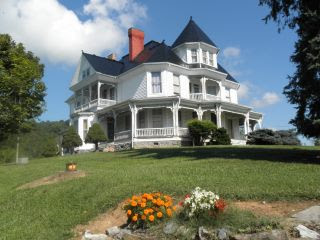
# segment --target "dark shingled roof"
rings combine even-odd
[[[190,19],[190,20],[184,29],[175,41],[172,46],[172,48],[176,47],[184,43],[191,42],[203,42],[213,46],[216,47],[216,46],[213,42],[191,18]]]
[[[98,72],[109,75],[116,76],[120,74],[123,66],[123,63],[113,60],[107,59],[107,58],[94,55],[86,53],[83,52],[83,54],[94,69]]]
[[[188,64],[184,63],[174,52],[172,49],[175,45],[179,45],[185,40],[190,42],[199,41],[205,42],[211,45],[216,46],[199,27],[195,23],[192,19],[191,19],[186,27],[175,42],[173,46],[171,47],[165,44],[164,42],[160,43],[156,41],[150,41],[144,45],[144,48],[140,54],[132,61],[129,60],[129,54],[122,57],[119,61],[107,59],[107,58],[94,55],[82,52],[83,54],[88,61],[94,69],[98,72],[109,75],[117,76],[143,63],[160,62],[167,62],[188,67]],[[219,64],[216,70],[229,75],[225,78],[234,82],[238,82]],[[180,43],[178,42],[183,41]]]

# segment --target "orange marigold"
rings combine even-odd
[[[132,217],[132,221],[135,222],[138,220],[138,216],[136,215]]]
[[[146,220],[146,215],[142,215],[141,218],[142,220]]]
[[[146,198],[142,198],[142,200],[141,201],[145,203],[147,201]]]
[[[154,197],[150,194],[149,195],[148,193],[147,200],[152,200],[153,198]]]
[[[137,207],[137,202],[135,201],[131,201],[131,206],[135,207],[136,205]]]
[[[155,211],[151,208],[149,208],[148,211],[149,213],[153,213]]]
[[[146,203],[144,202],[142,202],[141,205],[142,208],[145,208],[146,207]]]
[[[160,218],[163,216],[162,212],[157,212],[157,217]]]
[[[158,202],[156,201],[158,200],[154,199],[152,200],[153,204],[156,204]]]
[[[146,209],[142,212],[146,215],[148,215],[149,211],[150,210]]]
[[[166,211],[168,216],[171,217],[172,215],[172,211],[169,207]]]
[[[150,215],[148,219],[149,219],[149,221],[153,222],[154,220],[154,215]]]
[[[128,211],[127,209],[127,215],[129,215],[129,217],[132,213],[133,212],[129,209]]]

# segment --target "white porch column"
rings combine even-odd
[[[216,105],[216,113],[217,123],[217,127],[220,128],[222,127],[221,118],[221,105]]]
[[[89,86],[89,105],[92,99],[91,96],[92,98],[92,87],[90,83]]]
[[[246,136],[249,132],[249,113],[248,113],[246,114],[245,115],[244,128]]]
[[[202,120],[203,115],[203,111],[201,107],[201,106],[195,111],[197,112],[198,120]]]
[[[172,112],[173,116],[173,124],[174,136],[178,136],[179,132],[178,130],[179,126],[179,117],[178,113],[179,109],[179,103],[173,103],[173,104],[172,108],[170,108]]]
[[[84,92],[82,87],[81,92],[81,107],[84,103]]]
[[[206,98],[206,78],[204,77],[202,77],[200,81],[201,81],[201,86],[202,90],[203,100],[207,99]]]
[[[101,83],[102,82],[98,81],[97,86],[97,104],[100,105],[100,93]]]

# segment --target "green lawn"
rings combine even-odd
[[[0,239],[67,239],[72,235],[70,230],[79,223],[84,223],[133,194],[148,191],[161,191],[178,197],[183,195],[197,186],[219,193],[223,198],[230,199],[289,200],[320,199],[320,150],[312,147],[207,147],[203,148],[189,148],[138,150],[115,153],[97,153],[77,155],[69,157],[62,157],[32,160],[27,166],[5,165],[0,165]],[[79,170],[87,171],[87,177],[26,190],[15,190],[20,185],[64,170],[65,163],[71,160],[77,161]]]

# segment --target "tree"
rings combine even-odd
[[[201,120],[193,119],[188,122],[188,126],[189,132],[193,140],[193,145],[203,145],[205,140],[211,135],[216,128],[216,125],[210,121],[206,120]]]
[[[72,126],[70,126],[63,136],[62,145],[62,147],[68,149],[68,150],[72,155],[74,151],[74,148],[79,146],[82,145],[82,141],[80,137],[76,131]]]
[[[289,83],[284,89],[284,93],[290,103],[296,105],[296,116],[289,122],[297,128],[298,132],[308,137],[320,137],[320,125],[315,122],[320,119],[320,35],[319,31],[320,21],[320,2],[317,0],[260,0],[260,5],[268,5],[272,11],[263,19],[267,22],[272,20],[278,23],[279,29],[287,26],[291,29],[297,30],[298,39],[295,45],[295,50],[290,60],[296,65],[296,70],[293,76],[289,76]]]
[[[41,79],[42,79],[44,71],[44,65],[40,63],[39,58],[33,55],[33,53],[25,50],[24,46],[20,43],[16,44],[8,34],[0,34],[0,141],[12,133],[17,133],[22,130],[26,129],[30,120],[32,120],[41,115],[44,109],[45,85]]]
[[[107,141],[107,139],[99,124],[98,123],[94,123],[89,129],[88,133],[85,140],[86,143],[94,143],[95,145],[95,149],[97,152],[98,148],[98,143],[101,142]]]
[[[320,138],[318,138],[314,140],[314,146],[320,146]]]
[[[211,143],[215,145],[229,145],[231,144],[231,140],[228,134],[227,135],[227,130],[224,128],[219,128],[215,130],[212,135]]]
[[[301,143],[297,136],[297,132],[293,129],[289,129],[291,130],[282,130],[276,131],[277,135],[278,133],[281,139],[281,145],[301,145]]]

